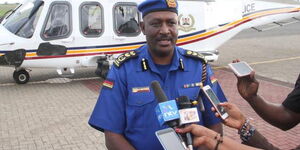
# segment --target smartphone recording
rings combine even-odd
[[[214,92],[209,85],[207,85],[202,88],[202,89],[205,95],[211,103],[216,110],[216,111],[220,116],[224,121],[228,116],[229,116],[227,112],[226,112],[224,107],[218,104],[220,104],[220,101]]]
[[[246,62],[242,61],[241,62],[233,63],[228,64],[231,69],[238,77],[242,77],[245,76],[250,75],[250,74],[253,70]]]
[[[155,132],[155,133],[161,144],[165,150],[186,150],[186,148],[182,145],[182,141],[179,138],[175,131],[171,128],[165,128],[167,129],[163,129]]]

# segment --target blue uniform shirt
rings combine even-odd
[[[155,107],[158,103],[150,86],[152,81],[156,80],[160,83],[169,100],[174,99],[180,96],[187,96],[191,99],[196,100],[200,87],[195,85],[201,81],[202,75],[202,61],[184,55],[186,51],[182,48],[176,47],[174,53],[172,63],[164,81],[162,78],[159,71],[156,67],[148,51],[148,46],[144,45],[135,51],[138,56],[127,60],[117,68],[114,64],[108,74],[107,78],[104,82],[97,103],[91,116],[89,122],[91,126],[101,131],[105,130],[124,135],[127,140],[138,150],[163,150],[163,148],[159,142],[155,135],[155,131],[168,127],[166,126],[160,126],[155,112]],[[212,105],[210,103],[204,96],[202,96],[204,105],[206,109],[204,113],[199,111],[200,120],[199,124],[206,126],[214,125],[220,122],[220,121],[211,110]],[[209,84],[222,102],[227,101],[217,81],[213,76],[213,73],[209,65],[207,65],[207,76],[205,85]],[[141,63],[144,58],[148,64],[147,70],[143,70]],[[180,64],[180,59],[182,59],[183,65],[184,67]]]

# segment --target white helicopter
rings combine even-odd
[[[138,24],[142,19],[140,14],[137,10],[137,5],[143,0],[103,0],[99,1],[89,0],[28,0],[23,2],[14,10],[4,18],[0,25],[0,66],[15,67],[13,77],[16,83],[23,84],[27,83],[30,77],[27,70],[34,68],[53,68],[57,70],[58,74],[62,75],[67,72],[75,73],[75,68],[84,67],[97,67],[96,73],[104,78],[107,70],[117,56],[121,53],[133,50],[146,43],[145,38],[139,29]],[[300,11],[300,5],[288,4],[251,0],[179,0],[179,35],[177,45],[185,48],[203,53],[209,61],[217,60],[218,56],[217,48],[227,41],[242,30],[252,27],[259,31],[263,30],[254,27],[274,22],[278,27],[283,25],[280,20],[291,18],[295,21],[299,21]]]

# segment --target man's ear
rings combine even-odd
[[[143,22],[140,22],[139,24],[142,32],[145,36],[145,23]]]

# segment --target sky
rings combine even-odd
[[[11,3],[19,3],[23,1],[24,0],[0,0],[0,4],[2,4],[6,2]]]

